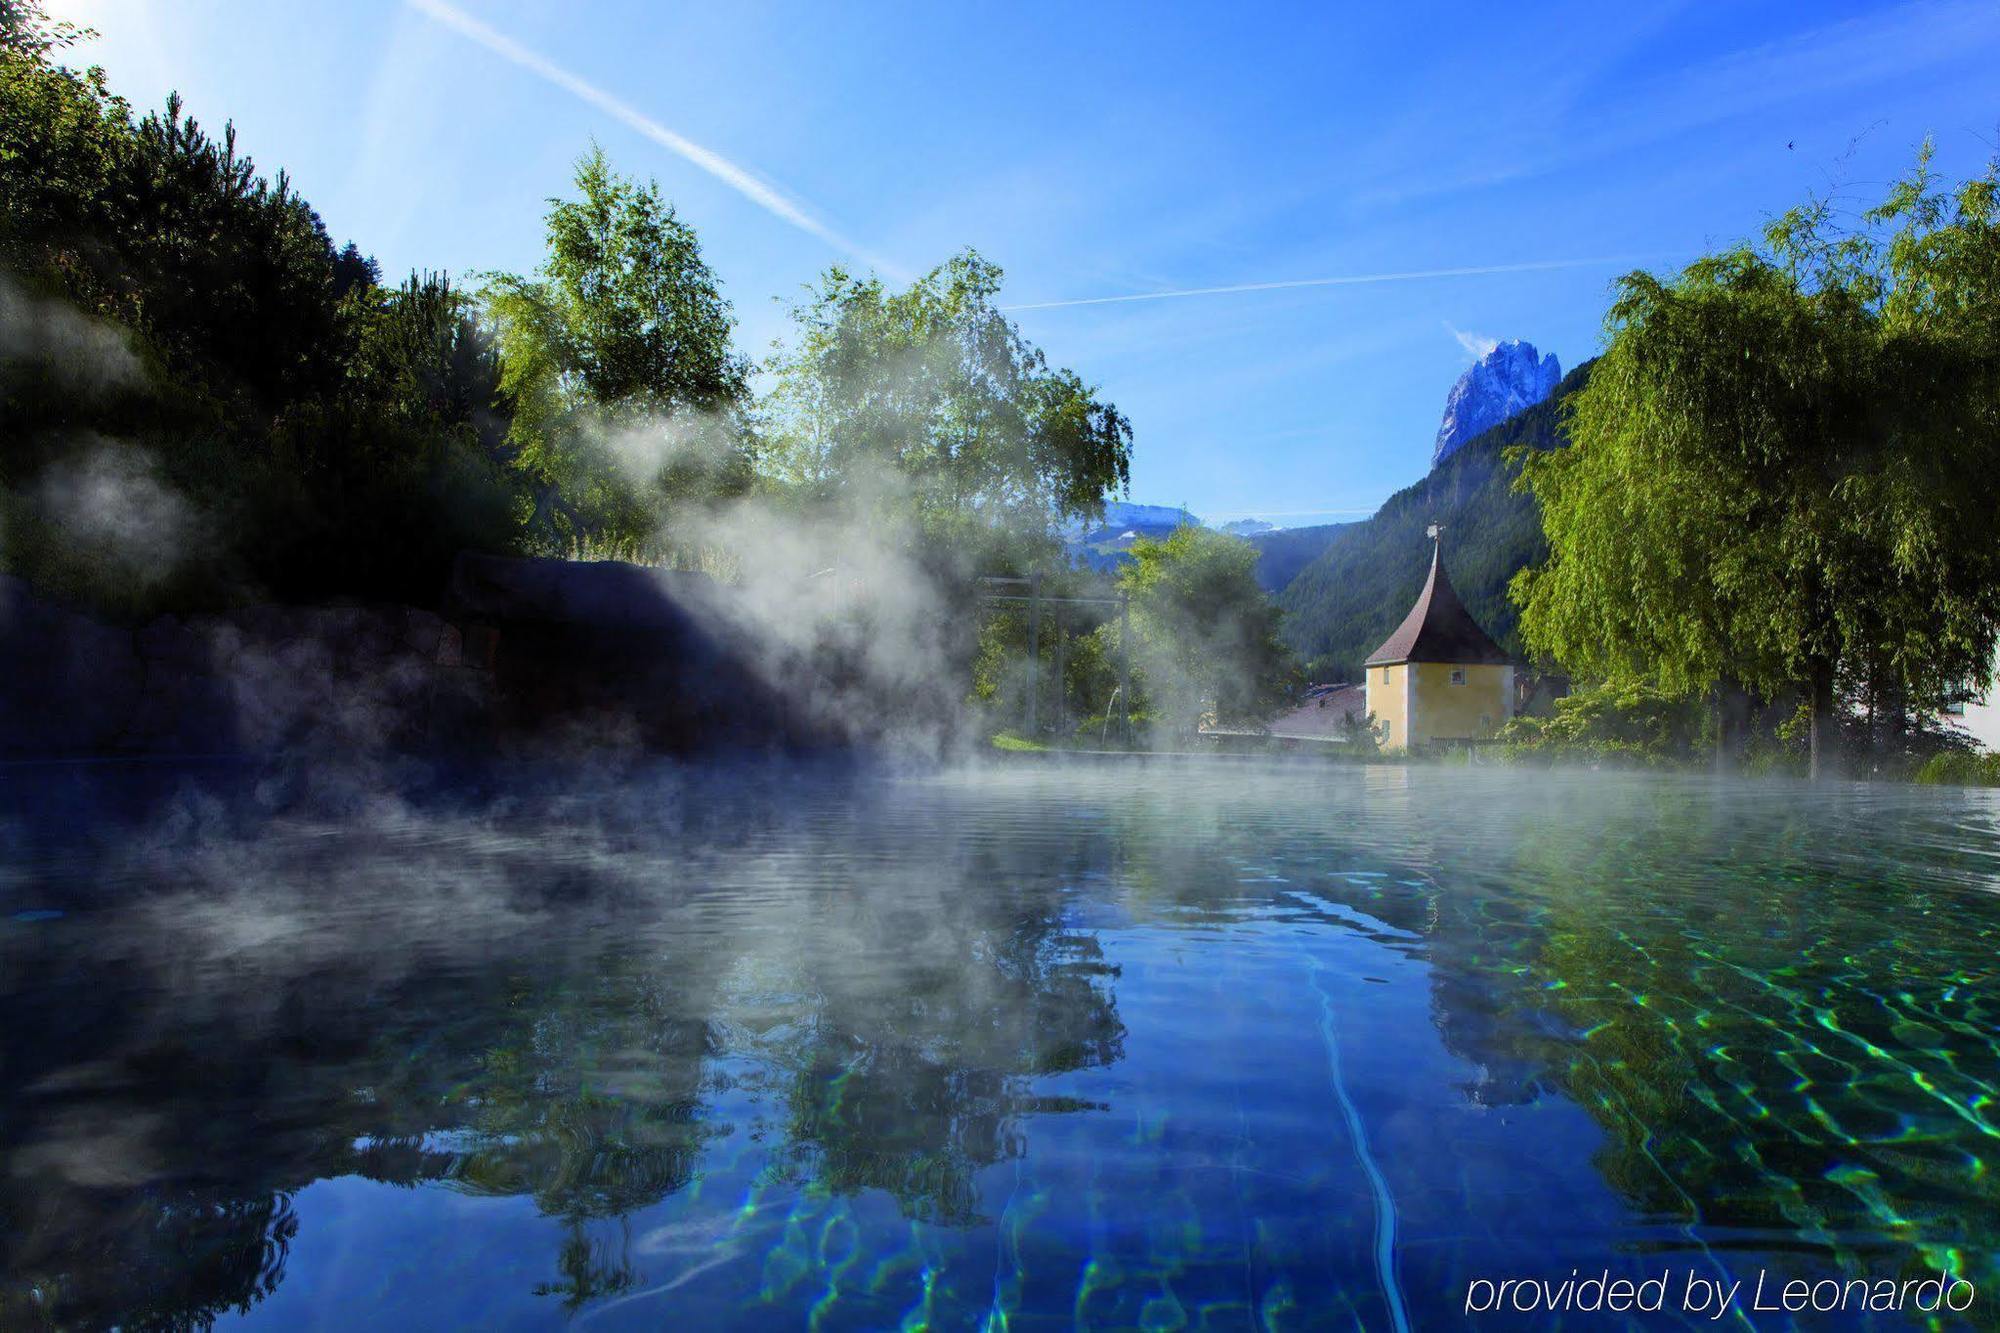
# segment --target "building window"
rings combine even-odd
[[[1450,684],[1456,686],[1462,686],[1466,684],[1466,678],[1465,671],[1460,668],[1453,668],[1450,673]]]

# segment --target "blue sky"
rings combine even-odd
[[[1572,365],[1597,349],[1609,281],[1623,268],[1675,266],[1817,190],[1863,206],[1932,133],[1943,173],[1976,172],[2000,142],[2000,3],[1763,3],[1313,6],[661,4],[627,0],[265,0],[55,0],[50,9],[103,32],[86,54],[142,109],[177,87],[205,124],[235,119],[243,146],[268,170],[284,166],[340,239],[355,238],[394,277],[412,268],[527,270],[538,260],[542,209],[593,137],[627,173],[654,176],[701,236],[755,354],[785,332],[783,304],[832,261],[918,273],[970,244],[1003,265],[1024,332],[1119,403],[1136,424],[1133,498],[1221,518],[1259,514],[1292,525],[1363,513],[1425,471],[1445,394],[1482,338],[1523,337]],[[1091,304],[1044,304],[1215,287],[1442,271],[1480,272]]]

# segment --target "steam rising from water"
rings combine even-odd
[[[937,756],[961,747],[973,737],[966,702],[970,646],[980,608],[973,593],[978,553],[923,532],[918,516],[924,499],[910,476],[865,458],[844,460],[837,483],[803,489],[759,488],[731,498],[669,502],[648,547],[713,574],[725,585],[720,596],[690,607],[729,642],[745,667],[819,731],[871,743],[895,754]],[[687,411],[667,415],[607,416],[594,435],[623,477],[644,493],[664,477],[692,481],[695,492],[708,488],[740,455],[740,426],[717,415]],[[822,464],[792,454],[795,482],[828,475]],[[976,513],[967,516],[968,531],[977,531],[991,520]]]
[[[32,296],[4,272],[0,272],[0,371],[24,362],[45,369],[66,389],[84,394],[135,386],[143,381],[143,371],[124,331],[94,319],[67,302]]]
[[[170,576],[189,546],[196,522],[191,506],[165,480],[153,456],[137,446],[93,437],[83,441],[79,451],[45,468],[33,492],[34,502],[90,562],[107,565],[144,588]]]

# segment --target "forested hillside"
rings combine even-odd
[[[1272,594],[1280,592],[1324,551],[1342,529],[1352,526],[1344,523],[1275,530],[1251,535],[1246,539],[1258,550],[1256,577],[1260,587]]]
[[[1359,680],[1362,660],[1389,635],[1415,600],[1429,564],[1430,542],[1424,531],[1432,523],[1444,524],[1446,569],[1469,609],[1493,637],[1513,652],[1521,652],[1516,612],[1507,599],[1507,586],[1515,571],[1541,560],[1547,550],[1534,500],[1511,489],[1514,470],[1503,464],[1502,453],[1518,443],[1551,449],[1561,442],[1557,425],[1562,401],[1586,382],[1592,362],[1567,374],[1550,398],[1464,444],[1419,482],[1395,494],[1370,519],[1336,528],[1324,551],[1284,586],[1278,600],[1286,615],[1284,636],[1318,681]]]

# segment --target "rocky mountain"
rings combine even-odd
[[[1511,489],[1517,469],[1506,462],[1506,450],[1518,444],[1545,450],[1565,445],[1558,408],[1562,399],[1586,384],[1593,362],[1585,362],[1540,401],[1457,448],[1421,480],[1394,495],[1370,519],[1319,530],[1290,530],[1300,536],[1324,534],[1319,551],[1282,586],[1277,601],[1286,614],[1283,634],[1317,681],[1357,681],[1364,658],[1394,629],[1416,597],[1429,567],[1432,544],[1424,530],[1434,522],[1445,526],[1445,558],[1450,576],[1474,618],[1510,652],[1521,652],[1516,609],[1507,597],[1508,584],[1517,571],[1544,558],[1547,549],[1535,500]]]
[[[1103,519],[1091,531],[1119,533],[1134,529],[1142,535],[1163,535],[1182,525],[1200,525],[1200,520],[1185,508],[1142,504],[1120,501],[1110,501],[1106,503]]]
[[[1163,539],[1182,525],[1202,526],[1200,520],[1184,508],[1111,501],[1106,503],[1103,520],[1088,525],[1073,521],[1060,532],[1072,560],[1082,565],[1101,570],[1114,569],[1125,560],[1133,542],[1139,538]]]
[[[1436,440],[1431,464],[1435,468],[1468,441],[1547,399],[1563,377],[1559,363],[1553,352],[1543,357],[1531,343],[1510,339],[1499,342],[1461,376],[1449,394]]]
[[[1114,571],[1127,560],[1133,543],[1140,538],[1163,539],[1182,525],[1207,526],[1249,542],[1258,552],[1256,576],[1264,590],[1275,594],[1324,551],[1345,523],[1283,529],[1266,520],[1247,518],[1209,526],[1185,509],[1110,501],[1103,521],[1088,526],[1075,522],[1061,532],[1071,559],[1079,565],[1103,571]]]

